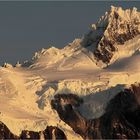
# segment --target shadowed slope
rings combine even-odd
[[[75,132],[79,134],[85,139],[102,139],[100,138],[107,139],[136,139],[140,138],[140,108],[140,97],[140,86],[132,85],[132,89],[126,89],[123,91],[117,94],[108,104],[106,108],[105,114],[100,117],[100,118],[96,119],[92,119],[88,120],[81,115],[78,111],[76,107],[82,104],[82,99],[71,94],[63,94],[57,95],[55,96],[55,100],[52,101],[52,105],[54,109],[56,109],[61,119],[71,126]],[[76,104],[73,103],[76,102]]]

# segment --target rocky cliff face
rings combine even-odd
[[[118,94],[115,98],[111,100],[106,109],[106,113],[101,117],[101,128],[102,138],[121,139],[139,139],[140,137],[140,121],[138,116],[140,116],[140,108],[139,99],[137,98],[140,94],[140,86],[132,85],[131,89],[126,89]]]
[[[105,114],[100,117],[101,118],[87,120],[87,119],[82,116],[77,110],[77,106],[81,106],[79,105],[82,104],[83,100],[79,98],[79,97],[72,94],[64,94],[55,96],[55,100],[52,101],[52,105],[54,109],[56,109],[61,119],[71,126],[76,133],[80,134],[83,138],[84,139],[136,139],[140,138],[140,117],[139,119],[140,113],[140,85],[137,86],[132,84],[131,89],[126,89],[123,91],[117,94],[108,104],[106,108]]]
[[[122,45],[127,41],[134,38],[138,35],[140,34],[140,14],[135,7],[133,10],[127,9],[128,10],[124,10],[120,7],[114,7],[112,6],[110,11],[105,13],[105,15],[101,17],[99,21],[95,24],[93,24],[91,30],[83,39],[81,43],[83,47],[90,48],[93,52],[97,61],[101,61],[106,64],[109,64],[114,54],[117,50],[117,45]]]

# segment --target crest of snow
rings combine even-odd
[[[78,52],[79,54],[78,49],[78,48],[80,44],[80,39],[75,39],[74,41],[62,49],[57,49],[59,48],[52,47],[48,49],[43,49],[40,51],[35,53],[35,54],[32,59],[33,60],[33,64],[29,67],[35,67],[33,68],[40,67],[52,67],[54,65],[62,65],[65,61],[66,60],[69,58],[71,58],[72,55],[76,55]]]
[[[32,58],[33,60],[33,64],[29,67],[32,68],[40,68],[38,67],[47,68],[52,68],[60,70],[58,71],[70,70],[75,68],[78,69],[82,67],[82,68],[87,69],[90,67],[94,68],[98,68],[97,67],[95,63],[91,58],[90,54],[88,53],[86,49],[81,47],[80,42],[82,40],[78,39],[75,39],[73,42],[66,46],[62,49],[57,49],[59,48],[52,47],[48,49],[43,49],[40,51],[35,53],[34,57]]]
[[[92,24],[92,26],[91,26],[93,30],[95,30],[99,27],[103,28],[106,27],[108,27],[105,30],[104,35],[108,35],[107,32],[108,32],[108,28],[110,28],[111,23],[114,22],[113,19],[116,17],[114,16],[118,16],[117,19],[116,23],[117,22],[119,24],[125,24],[133,22],[135,20],[138,25],[139,23],[138,28],[140,31],[140,13],[136,10],[138,9],[134,7],[132,10],[130,9],[123,10],[122,7],[117,7],[111,6],[111,10],[108,12],[106,12],[104,16],[102,16],[96,24]],[[126,31],[120,28],[116,30],[118,31],[116,32],[123,33]]]

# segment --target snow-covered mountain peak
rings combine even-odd
[[[59,49],[53,46],[47,49],[42,48],[40,51],[36,52],[35,53],[33,57],[32,56],[32,60],[36,60],[43,56],[48,55],[46,54],[50,54],[57,55],[59,53]]]
[[[62,55],[69,56],[71,52],[71,56],[80,46],[81,39],[77,39],[79,38],[75,39],[72,43],[70,43],[63,48],[61,49],[57,48],[53,46],[51,46],[51,47],[46,49],[42,48],[40,51],[36,52],[35,53],[33,57],[32,56],[32,60],[36,60],[44,56],[49,55],[55,55],[53,56],[61,54]]]
[[[118,23],[119,22],[125,22],[123,21],[129,22],[133,22],[131,21],[136,20],[136,22],[139,22],[140,20],[140,13],[138,12],[136,7],[135,7],[132,9],[127,9],[125,10],[121,8],[123,7],[117,7],[111,6],[111,7],[110,11],[106,12],[105,13],[104,15],[100,17],[97,23],[92,25],[93,29],[97,29],[94,27],[97,26],[97,28],[100,27],[104,27],[110,24],[110,22],[115,22],[112,20],[116,19]]]
[[[82,50],[81,45],[80,46],[81,39],[76,39],[71,43],[70,43],[63,48],[60,49],[53,46],[47,49],[43,49],[35,53],[33,57],[32,58],[32,63],[30,67],[34,68],[41,67],[47,67],[45,68],[51,67],[55,67],[55,68],[60,70],[61,69],[70,69],[79,66],[79,61],[81,64],[81,60],[83,60],[83,54],[81,54]],[[87,60],[87,62],[90,60],[85,59],[86,62]]]
[[[119,16],[125,20],[133,20],[134,18],[138,18],[139,20],[140,13],[138,12],[136,7],[134,7],[131,9],[127,9],[125,10],[121,8],[123,7],[117,7],[111,6],[111,8],[110,13],[114,13],[112,14],[117,13],[118,15]]]
[[[96,24],[92,24],[91,29],[89,33],[85,35],[81,43],[83,47],[88,48],[92,51],[98,64],[100,61],[105,64],[109,65],[110,64],[120,57],[123,57],[121,56],[116,56],[116,53],[118,53],[119,48],[125,48],[122,46],[127,46],[125,45],[129,40],[129,45],[131,45],[131,48],[124,47],[128,50],[130,50],[130,52],[126,51],[130,56],[131,53],[131,55],[138,49],[139,49],[138,45],[137,46],[138,48],[135,47],[135,45],[133,41],[140,33],[140,14],[137,10],[136,8],[123,10],[121,7],[117,7],[111,6],[111,10],[110,11],[105,13],[104,16],[102,16]],[[137,41],[135,43],[138,43],[139,39],[137,39]]]
[[[65,139],[69,140],[94,139],[140,139],[140,91],[140,27],[140,15],[136,8],[125,10],[119,7],[111,7],[111,10],[101,17],[97,23],[92,25],[90,32],[81,39],[76,39],[71,43],[60,49],[53,47],[53,46],[47,49],[43,49],[35,53],[31,61],[24,63],[24,67],[18,61],[15,67],[8,63],[4,63],[3,67],[0,67],[0,139]],[[108,65],[105,69],[99,68]]]
[[[111,16],[116,16],[113,14],[117,14],[120,18],[121,17],[125,20],[129,19],[130,17],[130,19],[136,17],[138,14],[139,16],[139,14],[136,7],[133,7],[132,11],[131,9],[129,9],[123,10],[122,7],[117,7],[111,6],[111,8],[110,12],[109,12]]]
[[[55,66],[55,68],[63,70],[66,69],[71,69],[79,67],[89,68],[92,65],[95,69],[95,65],[100,68],[105,67],[115,62],[115,61],[124,57],[129,57],[131,56],[140,49],[140,14],[137,10],[137,8],[123,10],[121,7],[117,7],[111,6],[111,9],[102,16],[101,17],[96,24],[92,24],[91,27],[90,31],[81,39],[76,39],[71,43],[70,43],[63,48],[59,49],[54,47],[50,47],[49,49],[43,49],[40,51],[35,53],[35,54],[32,59],[32,64],[34,64],[30,67],[51,67]]]

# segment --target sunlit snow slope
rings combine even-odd
[[[84,99],[84,103],[76,109],[87,119],[99,118],[104,113],[107,103],[120,91],[134,83],[140,83],[140,14],[135,8],[131,10],[130,9],[124,10],[121,8],[111,7],[111,10],[104,15],[96,24],[92,25],[90,32],[81,39],[76,39],[71,43],[62,49],[52,47],[48,49],[43,49],[34,55],[31,61],[25,63],[14,67],[9,64],[6,64],[2,67],[0,67],[0,121],[4,123],[10,130],[13,134],[19,135],[22,130],[26,130],[39,131],[43,130],[48,126],[56,126],[63,131],[68,139],[82,139],[82,137],[73,131],[73,129],[61,119],[56,111],[51,106],[51,100],[54,99],[54,95],[64,93],[66,94],[71,93],[75,94]]]

